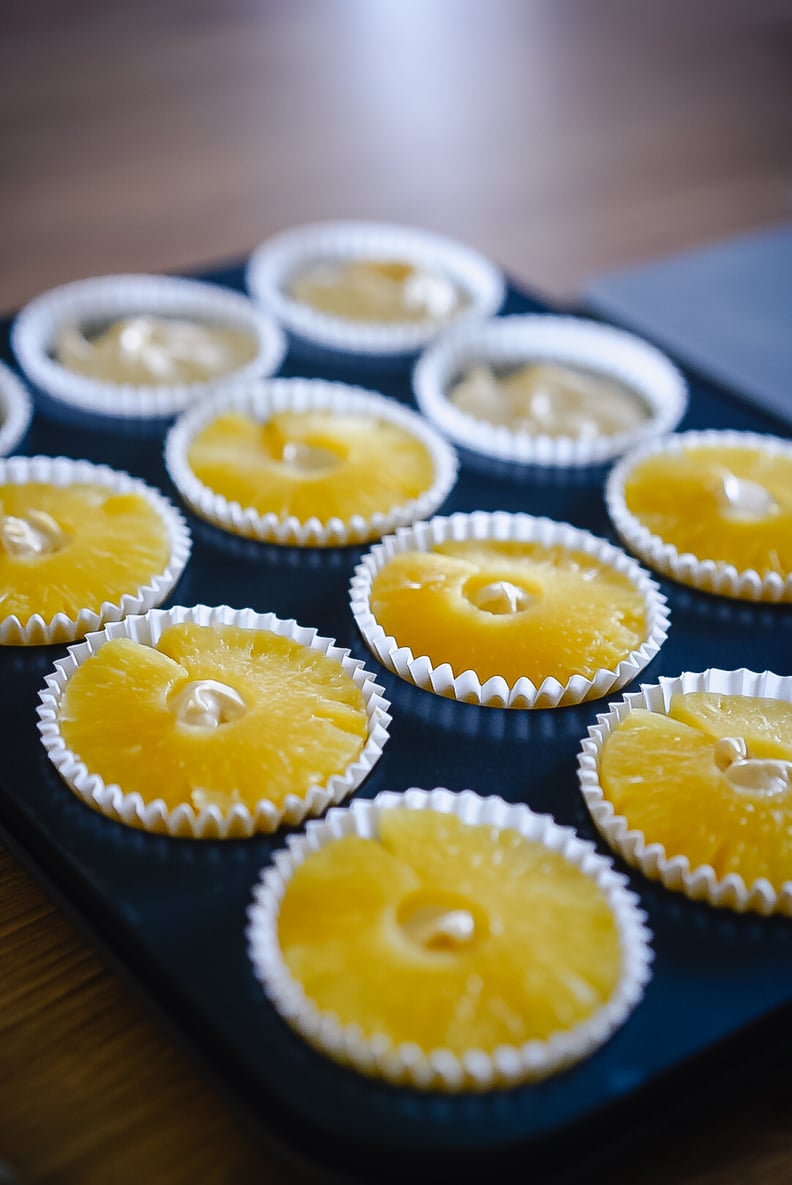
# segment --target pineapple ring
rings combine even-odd
[[[566,684],[575,674],[591,680],[601,668],[614,668],[641,644],[646,634],[644,598],[623,574],[581,552],[531,543],[467,540],[438,543],[432,553],[406,551],[395,557],[373,578],[370,609],[386,634],[417,655],[426,655],[435,667],[448,662],[456,673],[472,667],[482,683],[498,675],[511,684],[524,677],[538,687],[547,677]]]
[[[90,637],[59,664],[41,694],[40,733],[51,760],[75,793],[96,810],[137,828],[175,835],[228,837],[274,830],[284,821],[294,824],[342,799],[360,784],[379,756],[387,738],[388,708],[370,674],[330,641],[273,616],[198,606],[130,618]]]
[[[249,913],[248,937],[255,970],[276,1007],[306,1039],[332,1057],[366,1073],[423,1088],[479,1089],[541,1078],[587,1055],[621,1023],[640,997],[651,957],[643,917],[622,878],[571,831],[523,807],[465,792],[409,790],[404,794],[383,793],[372,802],[359,801],[289,840],[276,865],[266,869]]]
[[[667,610],[656,585],[618,549],[568,525],[522,515],[476,513],[435,519],[389,537],[361,560],[351,583],[352,610],[366,643],[379,660],[406,680],[442,695],[477,703],[514,707],[552,707],[598,697],[632,679],[658,650],[666,634]]]
[[[393,507],[415,499],[432,484],[433,470],[431,458],[423,444],[402,427],[366,416],[316,412],[276,414],[263,425],[249,416],[234,412],[219,416],[194,435],[187,453],[188,464],[200,482],[227,501],[253,510],[262,517],[272,513],[281,519],[292,517],[303,523],[313,518],[325,523],[332,517],[346,522],[358,513],[364,517],[389,513]]]
[[[606,489],[607,510],[624,543],[650,566],[680,582],[715,594],[743,599],[782,602],[792,600],[792,442],[751,433],[708,431],[684,433],[661,440],[626,457],[611,473]]]
[[[225,530],[266,541],[303,546],[335,546],[376,538],[399,525],[431,514],[452,488],[457,474],[454,452],[418,415],[375,393],[320,380],[278,380],[217,396],[181,418],[169,434],[166,450],[167,467],[182,496],[198,514]]]
[[[82,461],[22,457],[0,462],[0,644],[44,644],[74,640],[110,620],[147,609],[165,599],[180,575],[189,557],[190,538],[182,518],[160,493],[123,473]]]
[[[579,759],[581,787],[592,818],[609,845],[648,876],[695,899],[741,911],[792,913],[792,679],[770,674],[714,671],[686,675],[626,697],[590,729]]]

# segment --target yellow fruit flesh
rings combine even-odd
[[[67,746],[107,783],[117,783],[125,793],[138,792],[146,802],[161,797],[170,809],[185,801],[198,809],[215,803],[223,812],[239,801],[251,808],[265,798],[280,807],[288,794],[303,798],[312,784],[324,785],[331,774],[340,773],[360,755],[367,735],[367,718],[363,696],[339,663],[286,638],[267,632],[227,626],[207,627],[186,623],[168,628],[154,649],[123,638],[108,642],[76,671],[65,688],[60,713],[61,728]],[[182,723],[175,709],[178,695],[194,680],[215,680],[234,690],[246,706],[239,718],[209,729]]]
[[[219,416],[196,435],[188,451],[188,461],[196,476],[213,491],[261,514],[273,513],[281,519],[293,515],[302,523],[313,517],[325,524],[332,516],[347,521],[354,515],[369,517],[377,512],[384,513],[417,497],[431,486],[434,478],[433,462],[425,446],[406,430],[394,424],[364,416],[312,412],[275,414],[265,425],[239,413]],[[284,459],[291,450],[299,450],[296,464]]]
[[[13,554],[0,543],[0,617],[16,615],[23,624],[36,613],[49,622],[58,612],[74,618],[81,609],[98,610],[105,600],[116,604],[124,594],[133,594],[166,568],[171,554],[165,524],[146,500],[137,494],[116,494],[104,487],[85,484],[57,487],[43,483],[0,486],[0,521],[7,521],[7,516],[33,522],[40,513],[50,517],[61,533],[56,549],[39,554]]]
[[[753,755],[759,758],[792,760],[792,704],[773,698],[742,696],[711,692],[698,692],[673,696],[671,706],[671,715],[716,739],[727,737],[742,737]]]
[[[374,579],[371,596],[372,611],[385,632],[418,656],[428,656],[435,666],[448,662],[457,675],[467,669],[475,670],[482,682],[493,675],[501,675],[511,684],[524,675],[537,685],[550,675],[564,683],[575,673],[591,678],[599,668],[612,669],[647,637],[643,598],[627,578],[586,554],[537,544],[465,541],[438,545],[433,552],[405,552],[394,557]],[[473,602],[489,585],[505,581],[524,593],[526,607],[515,613],[487,611]]]
[[[606,740],[600,758],[600,781],[605,795],[633,829],[643,832],[647,843],[662,843],[668,858],[685,855],[693,868],[709,863],[720,877],[736,872],[749,884],[764,876],[777,888],[792,877],[792,787],[785,793],[765,794],[735,787],[717,761],[716,744],[723,737],[744,738],[750,757],[792,762],[792,705],[760,698],[728,696],[712,693],[673,696],[669,715],[634,709]]]
[[[626,507],[653,533],[682,553],[734,565],[739,571],[754,569],[762,575],[772,571],[785,576],[792,571],[792,458],[771,455],[760,450],[718,447],[685,448],[681,453],[647,458],[632,470],[625,485]],[[756,484],[771,498],[775,508],[769,513],[736,513],[724,496],[724,483],[731,477]]]
[[[382,1032],[395,1043],[415,1043],[425,1052],[444,1047],[457,1054],[549,1037],[586,1019],[610,997],[618,983],[621,960],[617,930],[605,897],[595,884],[562,857],[512,831],[463,824],[458,818],[434,812],[397,809],[382,814],[378,841],[347,836],[308,856],[287,886],[279,918],[279,939],[287,965],[319,1010],[334,1012],[343,1024],[359,1024],[367,1037]],[[476,923],[472,938],[457,944],[417,941],[409,923],[416,910],[436,906],[467,911]]]

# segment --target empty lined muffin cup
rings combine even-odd
[[[294,825],[344,799],[358,787],[379,758],[388,736],[388,702],[363,664],[312,629],[251,610],[200,606],[157,611],[125,619],[89,636],[56,665],[40,695],[39,730],[46,752],[65,782],[83,802],[108,817],[139,829],[180,837],[231,838],[273,831],[282,824]]]
[[[655,657],[667,634],[669,613],[660,589],[635,561],[607,542],[570,525],[522,514],[476,512],[435,518],[398,531],[370,550],[357,567],[351,583],[351,610],[366,643],[378,660],[405,680],[440,695],[489,707],[553,708],[595,699],[631,681]]]
[[[70,283],[37,297],[22,310],[14,323],[12,342],[20,365],[31,382],[55,400],[81,410],[102,415],[132,418],[170,416],[230,382],[268,375],[278,369],[285,352],[285,340],[279,328],[246,297],[216,285],[180,278],[152,275],[121,275],[100,277]]]
[[[109,622],[160,605],[173,589],[189,558],[191,541],[183,516],[156,490],[128,474],[84,461],[46,457],[15,457],[0,462],[0,570],[3,588],[0,645],[40,645],[72,641]]]
[[[377,538],[403,524],[430,514],[446,499],[456,480],[457,465],[454,451],[419,415],[376,393],[322,380],[284,379],[248,385],[217,395],[178,419],[165,444],[167,470],[185,501],[196,513],[227,532],[269,542],[308,547],[342,546]]]
[[[333,350],[372,355],[404,354],[418,350],[450,324],[458,320],[494,315],[501,305],[505,291],[502,273],[483,256],[457,242],[420,230],[386,224],[353,221],[311,224],[281,233],[261,244],[253,253],[248,264],[247,285],[253,299],[289,331],[299,337]]]
[[[7,455],[15,450],[25,435],[32,419],[32,404],[26,389],[10,368],[0,363],[0,455]]]
[[[597,718],[578,755],[581,791],[594,823],[609,846],[644,875],[691,899],[734,910],[792,915],[792,850],[789,839],[792,824],[792,677],[744,670],[728,671],[713,669],[700,673],[685,673],[627,695]]]
[[[646,439],[672,430],[685,412],[688,391],[681,373],[662,353],[637,337],[617,329],[576,318],[542,315],[500,318],[451,328],[424,352],[415,368],[413,386],[420,409],[442,432],[459,445],[492,458],[524,464],[559,467],[582,466],[605,463]]]
[[[771,436],[745,432],[708,430],[671,435],[632,452],[615,467],[606,485],[606,501],[610,518],[625,544],[653,569],[682,583],[713,594],[751,601],[784,602],[792,600],[792,442]]]
[[[549,818],[498,798],[441,789],[381,793],[372,801],[358,800],[290,838],[263,873],[248,914],[248,942],[254,970],[277,1011],[307,1041],[329,1057],[364,1074],[415,1088],[450,1092],[508,1087],[546,1077],[590,1055],[624,1022],[643,995],[652,956],[646,920],[626,882],[592,846]]]

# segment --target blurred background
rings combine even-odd
[[[3,0],[0,53],[0,308],[10,311],[40,291],[70,279],[109,272],[193,270],[242,257],[267,235],[303,221],[344,216],[391,220],[446,233],[490,255],[523,283],[556,301],[571,301],[594,274],[780,222],[792,211],[792,6],[788,0],[288,0]],[[28,1181],[68,1183],[298,1181],[297,1170],[279,1169],[191,1061],[166,1037],[37,886],[0,849],[0,1150]],[[624,1183],[787,1182],[792,1174],[791,1092],[786,1076],[768,1074],[726,1125],[717,1107],[640,1152],[639,1161],[625,1166]]]
[[[283,0],[137,0],[133,5],[96,0],[4,0],[0,58],[3,196],[0,307],[10,309],[52,284],[100,272],[192,268],[242,255],[268,234],[301,221],[349,216],[394,220],[448,233],[488,253],[524,282],[558,298],[569,296],[592,274],[780,220],[792,209],[792,21],[788,0]]]

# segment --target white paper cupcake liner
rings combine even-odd
[[[249,911],[247,937],[254,970],[277,1011],[311,1044],[334,1059],[365,1074],[422,1089],[449,1091],[493,1089],[538,1080],[592,1054],[625,1020],[641,999],[650,976],[651,936],[636,896],[626,888],[626,879],[613,871],[609,861],[595,852],[593,845],[578,838],[575,832],[522,805],[509,805],[497,796],[483,798],[469,790],[457,794],[441,787],[430,791],[412,788],[403,793],[381,792],[373,801],[357,800],[347,809],[332,810],[323,822],[309,824],[304,835],[291,836],[262,875]],[[285,966],[278,939],[278,914],[289,880],[306,856],[347,835],[376,838],[382,813],[395,807],[454,814],[467,824],[508,828],[559,853],[592,880],[604,894],[617,924],[622,960],[620,981],[609,1001],[582,1024],[542,1040],[485,1051],[474,1048],[461,1057],[441,1047],[426,1055],[417,1045],[393,1045],[384,1034],[364,1033],[357,1025],[342,1025],[333,1013],[318,1010]]]
[[[97,607],[85,607],[73,618],[61,612],[49,620],[36,613],[24,624],[14,615],[0,619],[0,645],[43,645],[73,641],[109,622],[117,621],[130,614],[142,613],[161,603],[171,592],[186,566],[191,550],[191,537],[183,516],[159,491],[127,473],[85,461],[38,456],[32,458],[16,457],[0,461],[0,485],[39,482],[65,487],[80,483],[96,484],[118,494],[135,494],[145,499],[158,515],[166,527],[170,551],[169,561],[163,571],[141,586],[122,596],[118,603],[106,601]]]
[[[363,638],[378,660],[403,679],[435,694],[485,706],[533,709],[565,706],[599,698],[631,681],[657,654],[668,633],[669,617],[667,604],[656,583],[628,555],[600,538],[567,524],[523,514],[473,512],[435,518],[395,532],[365,555],[356,569],[350,587],[351,608]],[[525,676],[512,683],[497,675],[482,683],[474,670],[466,670],[456,675],[448,662],[435,667],[427,656],[415,656],[411,649],[385,633],[372,612],[370,602],[373,579],[395,555],[410,550],[428,551],[444,541],[470,539],[533,542],[548,546],[558,545],[587,553],[627,577],[644,599],[647,625],[645,640],[612,670],[602,668],[591,678],[575,674],[564,685],[550,675],[538,687]]]
[[[278,369],[286,350],[285,340],[279,328],[242,295],[211,284],[180,278],[152,275],[121,275],[101,277],[70,283],[37,297],[22,310],[15,322],[12,337],[14,350],[24,372],[35,385],[58,401],[84,411],[125,418],[170,416],[199,400],[207,394],[232,382],[269,375]],[[258,348],[253,360],[228,375],[201,382],[167,385],[134,385],[104,382],[76,374],[59,364],[50,354],[59,328],[66,323],[80,325],[109,322],[135,313],[186,318],[226,325],[249,332]]]
[[[680,553],[676,547],[654,534],[631,513],[625,502],[625,484],[634,467],[649,457],[663,453],[678,454],[689,448],[712,446],[734,448],[761,449],[770,454],[792,458],[792,442],[772,436],[747,432],[708,430],[675,434],[647,444],[630,453],[615,466],[608,479],[605,492],[607,510],[614,526],[625,545],[654,570],[683,584],[717,595],[751,601],[780,602],[792,601],[792,572],[782,575],[771,571],[763,575],[753,569],[738,570],[734,565],[710,559],[703,559],[688,552]]]
[[[57,662],[40,695],[38,728],[45,748],[58,773],[80,799],[110,818],[149,831],[180,837],[227,839],[274,832],[282,824],[295,825],[326,810],[329,805],[341,802],[361,784],[376,763],[388,738],[389,704],[370,671],[331,640],[291,620],[278,619],[274,614],[199,605],[151,611],[107,626],[104,631],[90,634],[83,643],[70,648],[67,657]],[[312,785],[305,796],[288,795],[280,808],[266,798],[266,786],[262,786],[262,797],[253,811],[240,802],[224,812],[214,804],[199,810],[184,802],[171,811],[160,797],[145,802],[139,793],[125,793],[119,784],[107,784],[67,748],[60,729],[59,716],[62,696],[71,675],[109,640],[121,637],[154,647],[167,627],[184,621],[207,626],[232,625],[246,629],[267,630],[305,646],[339,663],[363,694],[368,722],[367,740],[360,755],[341,772],[333,775],[322,785]]]
[[[431,233],[402,226],[352,221],[319,223],[294,228],[265,241],[253,253],[248,264],[247,285],[252,297],[293,334],[334,350],[374,355],[402,354],[417,351],[450,324],[458,320],[491,316],[499,310],[505,290],[502,274],[486,258],[459,243]],[[469,303],[454,319],[387,324],[356,321],[326,314],[288,296],[284,285],[301,266],[316,262],[347,262],[364,259],[397,260],[429,269],[450,278],[468,298]]]
[[[623,453],[649,437],[671,431],[681,419],[687,405],[687,387],[681,374],[662,353],[637,337],[617,329],[576,318],[539,315],[506,317],[450,329],[420,357],[414,372],[414,390],[420,409],[441,431],[459,445],[492,458],[531,465],[565,467],[601,464]],[[515,431],[506,426],[490,424],[459,409],[448,398],[451,385],[471,367],[483,363],[498,371],[540,361],[571,365],[616,380],[636,393],[649,410],[648,420],[630,431],[583,440]]]
[[[11,370],[0,362],[0,456],[9,454],[15,450],[26,433],[32,418],[32,403],[26,389]]]
[[[725,694],[775,698],[792,702],[792,677],[742,669],[734,671],[711,669],[700,673],[685,673],[676,678],[662,677],[659,684],[642,686],[640,691],[625,695],[622,700],[610,705],[608,712],[600,715],[583,740],[578,760],[581,791],[593,821],[607,844],[629,864],[651,879],[659,881],[668,889],[682,893],[693,900],[741,912],[751,911],[764,915],[779,913],[792,917],[792,881],[786,882],[779,892],[764,878],[749,885],[736,873],[720,878],[710,864],[691,867],[688,858],[682,855],[669,858],[662,843],[649,841],[642,831],[629,828],[626,817],[617,814],[611,802],[605,797],[599,778],[599,759],[606,738],[633,709],[645,709],[667,715],[673,694],[707,691]],[[696,811],[696,803],[690,802],[691,813]]]
[[[267,542],[306,547],[343,546],[378,538],[399,526],[433,514],[449,494],[457,477],[457,461],[453,449],[416,413],[379,394],[343,384],[303,379],[275,379],[219,393],[180,418],[168,434],[165,453],[167,469],[180,494],[196,513],[226,531]],[[187,455],[192,440],[206,425],[229,410],[248,415],[263,423],[276,414],[290,412],[328,411],[337,414],[365,415],[400,426],[424,445],[433,461],[434,475],[431,486],[416,498],[372,516],[353,515],[347,520],[333,516],[325,521],[315,517],[302,521],[292,515],[283,518],[273,512],[264,514],[232,502],[200,481],[189,466]]]

